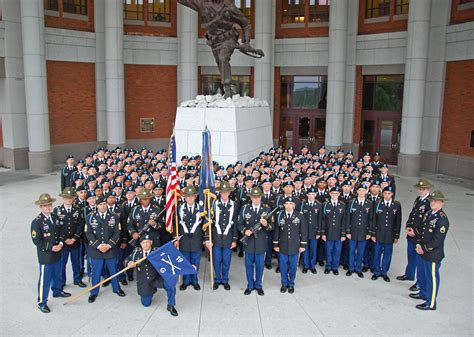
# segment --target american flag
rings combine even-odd
[[[176,202],[180,197],[180,186],[178,180],[177,174],[176,155],[176,145],[175,138],[173,133],[170,140],[169,149],[168,154],[169,152],[170,169],[168,175],[166,190],[166,229],[169,233],[173,233],[173,217],[176,211],[177,206]]]

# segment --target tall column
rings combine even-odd
[[[5,79],[0,79],[0,83],[2,94],[2,112],[3,150],[3,165],[13,169],[28,169],[28,143],[27,120],[25,98],[25,87],[23,65],[23,56],[21,22],[21,13],[20,2],[16,1],[2,1],[3,20],[5,25],[4,49],[5,53],[4,63],[5,71]]]
[[[105,58],[105,3],[102,1],[94,1],[94,24],[96,40],[96,44],[95,55],[96,53],[95,70],[96,96],[96,113],[97,135],[97,142],[107,142],[107,116],[106,103]]]
[[[125,133],[125,109],[124,86],[123,40],[123,0],[105,0],[105,68],[106,90],[106,113],[107,135],[107,147],[124,146],[126,142]]]
[[[398,158],[398,174],[405,176],[420,176],[422,127],[428,54],[431,0],[418,0],[416,1],[410,1],[409,10],[407,47],[406,58],[404,88],[403,107],[400,146],[400,152]]]
[[[358,25],[359,1],[348,1],[348,23],[347,42],[346,55],[347,59],[346,61],[345,96],[344,111],[343,134],[343,144],[345,150],[353,151],[356,156],[358,155],[358,144],[353,144],[355,102],[356,78],[356,51],[357,41]]]
[[[329,52],[328,75],[327,107],[326,114],[326,121],[325,142],[329,149],[335,149],[343,145],[344,102],[345,92],[346,58],[347,30],[348,0],[335,0],[330,2],[329,37]]]
[[[257,18],[255,21],[255,48],[264,50],[265,58],[255,60],[254,77],[254,97],[265,100],[272,106],[273,104],[272,98],[273,88],[272,84],[273,64],[273,18],[275,17],[273,1],[256,1],[255,6],[255,17]]]
[[[44,27],[44,9],[42,0],[21,0],[21,17],[24,73],[27,122],[29,150],[28,156],[29,162],[30,172],[34,174],[40,174],[52,172],[52,159],[50,141],[46,70],[45,50]]]
[[[195,11],[182,5],[178,4],[178,53],[179,57],[178,70],[178,104],[183,101],[194,99],[198,93],[198,20],[198,16]]]

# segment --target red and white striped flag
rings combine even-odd
[[[175,138],[173,133],[170,140],[169,151],[170,169],[168,173],[167,183],[166,190],[166,221],[165,228],[169,233],[173,233],[173,218],[175,214],[177,207],[177,201],[180,197],[180,186],[178,180],[177,174],[176,155],[176,145]]]

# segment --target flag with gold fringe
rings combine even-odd
[[[202,157],[199,180],[199,200],[200,214],[204,219],[203,230],[207,230],[208,226],[211,225],[214,214],[214,205],[217,198],[215,190],[215,180],[213,166],[211,147],[211,135],[206,125],[206,127],[202,134]]]

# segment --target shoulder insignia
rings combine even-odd
[[[35,230],[32,230],[31,234],[32,238],[36,238],[37,233],[36,232]]]
[[[445,225],[444,227],[443,225],[440,229],[440,233],[444,234],[446,231]]]

